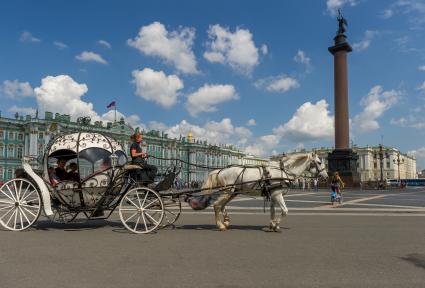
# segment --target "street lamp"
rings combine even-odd
[[[389,158],[389,155],[387,151],[384,152],[383,146],[384,145],[380,144],[378,153],[375,152],[374,154],[374,158],[375,158],[379,157],[380,163],[380,182],[379,187],[383,187],[384,186],[383,175],[383,159],[385,158]]]
[[[393,159],[394,165],[395,163],[398,167],[398,181],[400,187],[400,165],[404,163],[404,159],[400,159],[400,153],[398,150],[397,155],[397,159]]]

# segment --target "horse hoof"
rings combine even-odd
[[[279,233],[283,232],[282,231],[280,227],[279,226],[275,226],[277,227],[274,227],[273,231]]]
[[[230,225],[230,221],[224,221],[223,224],[226,228],[227,229]]]

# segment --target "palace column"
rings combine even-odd
[[[329,52],[334,56],[334,115],[335,143],[335,148],[332,152],[328,154],[329,171],[331,175],[337,170],[348,187],[359,186],[359,175],[357,171],[357,162],[358,158],[357,154],[352,151],[349,146],[349,115],[348,92],[348,74],[347,53],[353,51],[344,34],[347,23],[340,13],[338,17],[339,27],[336,37],[334,39],[334,45],[328,48]]]

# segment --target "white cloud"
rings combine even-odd
[[[92,61],[93,62],[97,62],[103,64],[108,64],[108,62],[104,59],[103,59],[101,55],[90,51],[83,51],[83,52],[75,57],[78,60],[84,62],[88,62]]]
[[[383,19],[387,19],[391,18],[394,14],[394,11],[391,9],[385,9],[380,15],[381,18]]]
[[[112,47],[110,43],[104,40],[101,40],[97,41],[97,43],[105,47],[110,49]]]
[[[377,119],[383,115],[385,111],[386,111],[392,107],[398,102],[401,97],[402,93],[399,91],[394,90],[386,91],[383,90],[382,86],[376,84],[370,91],[366,97],[362,98],[360,104],[364,107],[363,111],[354,117],[353,121],[353,125],[355,129],[361,132],[365,132],[377,129],[380,127]]]
[[[408,151],[407,154],[413,156],[417,159],[417,169],[425,169],[425,146],[414,150]]]
[[[62,50],[68,48],[68,46],[64,43],[60,41],[54,41],[53,43],[58,49]]]
[[[179,139],[179,136],[186,137],[191,131],[195,140],[205,140],[212,144],[231,144],[239,146],[243,145],[248,142],[253,133],[247,127],[235,127],[232,123],[231,119],[225,118],[219,122],[213,121],[208,121],[202,126],[192,124],[185,120],[182,120],[181,122],[171,126],[167,126],[166,124],[154,121],[150,122],[148,126],[149,129],[163,131],[168,134],[169,137]]]
[[[301,50],[298,50],[296,56],[295,54],[294,58],[293,58],[295,62],[303,64],[307,66],[311,65],[310,64],[310,58],[306,56],[305,52]]]
[[[248,121],[246,125],[249,126],[256,126],[256,120],[255,119],[252,119],[248,120]]]
[[[208,34],[209,40],[206,44],[207,46],[207,50],[204,54],[204,58],[210,62],[216,62],[230,65],[234,70],[247,75],[251,74],[252,70],[259,64],[259,56],[257,47],[256,47],[251,33],[248,29],[236,28],[236,31],[232,33],[228,27],[223,27],[217,24],[209,26]],[[267,52],[267,46],[263,45],[262,48],[262,53]]]
[[[366,30],[363,38],[361,41],[353,44],[353,49],[358,51],[362,51],[368,49],[373,39],[378,33],[377,31],[367,30]]]
[[[338,9],[339,9],[346,5],[354,6],[357,5],[358,1],[356,0],[327,0],[326,4],[327,8],[327,11],[333,16],[337,14]]]
[[[136,90],[135,94],[139,96],[148,101],[152,101],[156,103],[165,108],[169,108],[175,105],[179,94],[179,90],[184,87],[183,81],[179,79],[178,75],[171,75],[167,76],[163,71],[155,71],[149,68],[146,68],[142,70],[134,70],[132,73],[134,80],[132,81],[136,86]]]
[[[425,71],[425,65],[422,65],[418,67],[418,70],[421,71]]]
[[[271,92],[275,92],[284,93],[290,91],[288,90],[299,88],[300,86],[299,82],[294,78],[289,77],[285,75],[280,75],[282,76],[270,77],[256,81],[254,84],[257,88],[264,88],[268,91]]]
[[[227,101],[239,99],[239,97],[233,85],[214,85],[206,84],[199,88],[196,92],[189,94],[187,99],[186,106],[187,109],[192,116],[196,116],[199,112],[213,112],[217,110],[216,105]]]
[[[425,91],[425,81],[416,89]]]
[[[41,42],[41,39],[35,37],[29,32],[28,31],[24,31],[21,35],[20,37],[20,41],[23,42],[36,43]]]
[[[93,104],[85,102],[81,98],[88,90],[86,84],[80,84],[76,82],[68,75],[61,75],[57,76],[48,76],[42,79],[41,86],[34,89],[38,106],[41,113],[48,111],[69,115],[74,119],[75,119],[81,116],[88,116],[92,118],[92,120],[99,120],[99,116],[93,109]]]
[[[35,115],[36,111],[37,110],[31,107],[19,107],[15,105],[14,105],[8,109],[8,112],[14,113],[18,113],[22,115]]]
[[[262,157],[268,156],[271,154],[277,154],[270,151],[274,150],[279,143],[280,141],[280,136],[279,136],[271,134],[269,135],[265,135],[260,137],[255,140],[253,144],[246,146],[244,150],[248,153],[253,155],[260,156],[264,156]]]
[[[267,55],[268,53],[268,46],[266,44],[262,44],[260,49],[263,55]]]
[[[320,100],[315,104],[307,102],[300,106],[289,121],[273,129],[274,134],[293,142],[301,142],[305,141],[329,139],[333,137],[334,133],[334,118],[330,114],[326,100]]]
[[[34,91],[29,82],[20,82],[17,80],[4,80],[2,86],[0,86],[0,90],[5,96],[9,98],[16,99],[27,97],[30,97],[34,95]]]
[[[133,39],[128,39],[127,42],[128,45],[137,49],[145,55],[159,57],[167,63],[170,63],[174,65],[178,71],[185,73],[192,74],[198,73],[196,59],[192,49],[193,42],[195,37],[195,29],[185,27],[178,30],[169,32],[161,22],[155,22],[149,25],[141,27],[137,36]]]
[[[139,116],[134,114],[127,116],[124,115],[124,114],[117,110],[116,112],[113,110],[109,110],[109,111],[105,113],[100,117],[102,121],[107,122],[114,122],[115,120],[115,114],[116,116],[116,120],[118,121],[122,118],[124,118],[127,123],[131,125],[134,129],[137,127],[142,130],[142,129],[146,129],[146,125],[142,123],[141,123],[140,119],[141,120]]]

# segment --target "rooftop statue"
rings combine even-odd
[[[339,27],[337,33],[337,35],[342,34],[346,31],[346,26],[348,26],[347,20],[343,17],[340,9],[338,9],[338,15],[337,19],[339,23]]]

